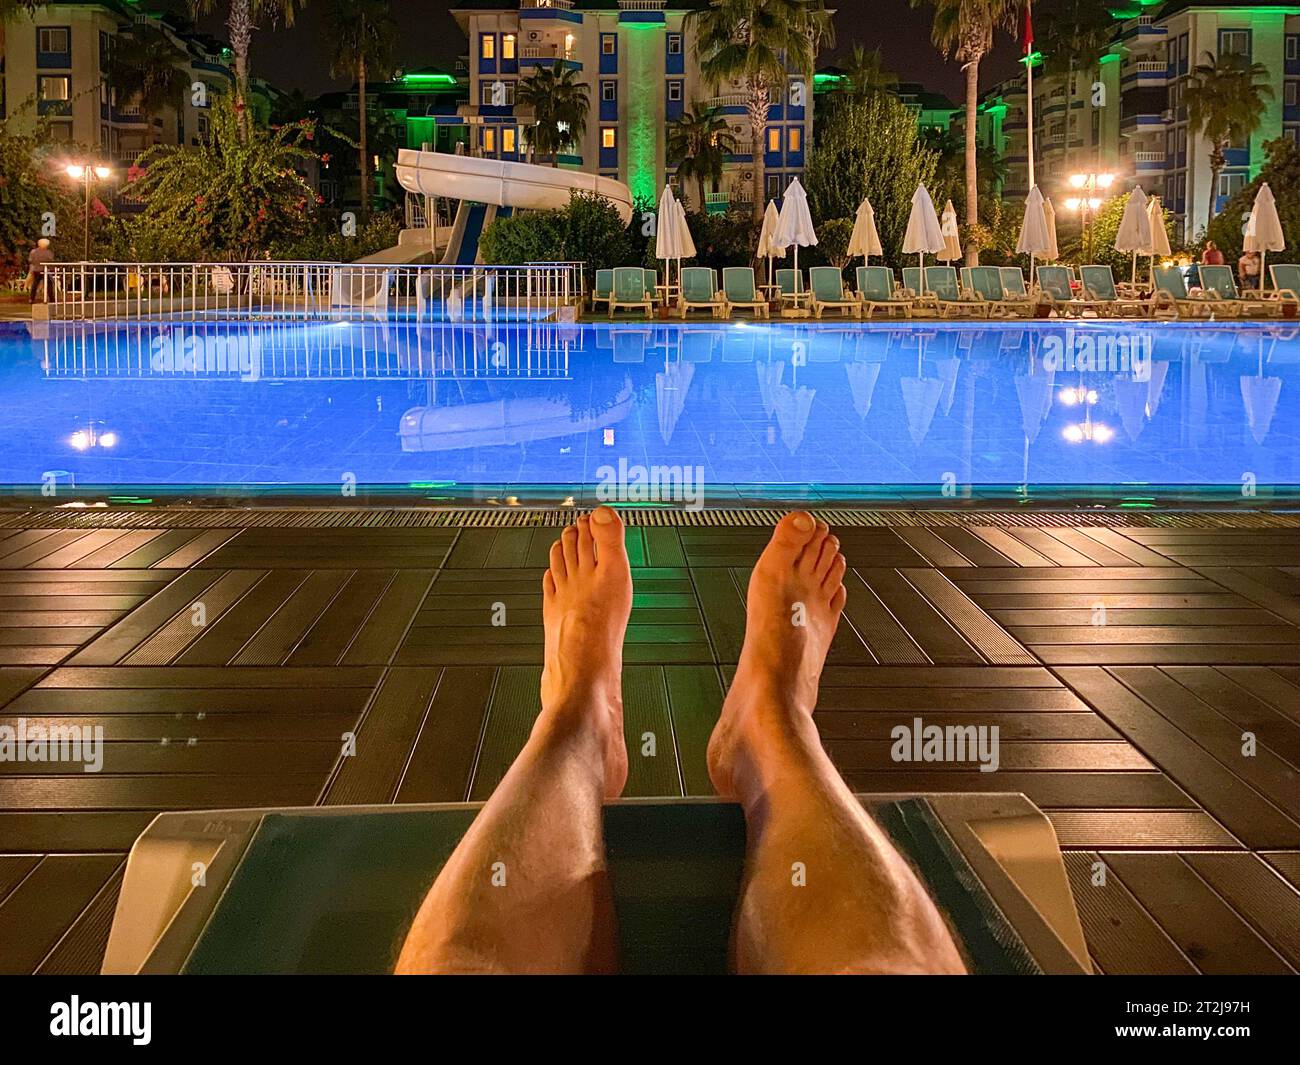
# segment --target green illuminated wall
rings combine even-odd
[[[625,23],[623,41],[627,56],[626,156],[627,182],[634,200],[656,202],[659,181],[658,144],[662,123],[659,113],[659,101],[663,91],[664,80],[660,60],[663,43],[662,24],[649,24],[643,27],[633,23]]]

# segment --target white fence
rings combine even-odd
[[[304,320],[375,319],[462,322],[558,319],[568,309],[580,307],[584,292],[583,266],[579,263],[550,263],[519,266],[456,266],[266,261],[246,263],[54,263],[44,269],[46,311],[51,321],[94,319],[150,320],[197,316],[225,319],[276,317]]]

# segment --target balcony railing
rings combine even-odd
[[[709,108],[743,107],[747,105],[747,98],[744,92],[736,92],[717,95],[704,101]]]
[[[1130,154],[1136,163],[1161,163],[1165,161],[1167,154],[1163,151],[1136,151]]]
[[[664,9],[664,0],[618,0],[618,6],[620,10],[629,11],[660,11]]]
[[[574,51],[555,44],[547,45],[524,45],[521,49],[521,57],[525,59],[554,59],[573,60],[575,56]]]
[[[569,10],[572,8],[573,0],[520,0],[520,7],[527,9],[544,9],[548,8],[564,10]]]
[[[1139,73],[1166,74],[1168,69],[1167,65],[1164,61],[1158,60],[1139,60],[1125,64],[1125,69],[1135,71]]]

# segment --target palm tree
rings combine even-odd
[[[549,157],[553,166],[558,166],[558,156],[563,149],[579,142],[586,128],[589,107],[588,86],[576,80],[576,71],[558,61],[550,67],[540,67],[532,74],[519,80],[516,87],[516,106],[532,110],[534,118],[527,135],[534,156]]]
[[[368,120],[367,77],[370,70],[386,71],[391,64],[396,37],[396,27],[388,0],[328,0],[324,16],[325,33],[330,49],[330,72],[333,77],[355,75],[358,91],[359,117],[359,162],[361,215],[363,221],[368,220],[371,208],[370,185],[370,169],[367,133]]]
[[[180,107],[191,82],[180,66],[190,58],[162,29],[147,23],[133,24],[128,33],[117,36],[108,65],[107,81],[120,102],[135,101],[144,116],[156,115],[168,105]]]
[[[268,16],[273,24],[282,17],[286,26],[292,26],[297,9],[303,6],[307,0],[228,0],[228,15],[227,22],[235,64],[234,104],[240,137],[246,141],[249,129],[247,106],[249,71],[249,55],[252,33],[260,19]],[[209,14],[217,7],[221,0],[188,0],[193,14]]]
[[[849,83],[848,94],[855,99],[865,99],[876,93],[895,90],[900,82],[897,75],[884,69],[882,51],[878,46],[868,53],[862,44],[855,43],[845,71],[845,77]]]
[[[1115,23],[1106,6],[1093,0],[1045,0],[1040,5],[1039,37],[1043,47],[1045,72],[1051,76],[1065,76],[1066,100],[1066,148],[1068,157],[1070,145],[1070,122],[1072,117],[1076,71],[1096,71],[1101,56],[1111,40]]]
[[[768,116],[774,86],[784,88],[792,74],[801,75],[810,86],[817,52],[821,45],[833,43],[833,33],[823,0],[710,0],[708,6],[687,12],[686,24],[693,27],[702,76],[716,87],[728,81],[742,81],[754,144],[754,216],[760,221],[765,205],[764,154]]]
[[[992,46],[994,28],[1012,26],[1017,15],[1023,11],[1023,0],[910,0],[913,8],[927,3],[933,6],[932,41],[945,57],[955,58],[962,66],[965,73],[965,146],[966,221],[968,234],[974,234],[978,221],[977,126],[979,65]],[[967,261],[970,266],[978,264],[978,246],[972,237],[967,246]]]
[[[1248,142],[1250,136],[1259,129],[1269,99],[1274,95],[1267,68],[1261,63],[1252,63],[1249,56],[1235,52],[1216,57],[1207,51],[1202,63],[1195,67],[1184,96],[1190,124],[1210,142],[1211,181],[1207,212],[1207,225],[1214,218],[1219,176],[1227,164],[1226,151],[1235,143]]]
[[[711,107],[700,101],[693,101],[691,110],[669,124],[666,142],[666,153],[669,165],[676,165],[679,180],[696,180],[698,192],[697,210],[704,212],[707,206],[706,193],[706,181],[715,185],[721,178],[728,154],[736,152],[736,140],[719,108]]]

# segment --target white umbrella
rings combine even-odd
[[[784,248],[793,246],[796,290],[799,284],[798,247],[816,246],[818,242],[814,229],[805,193],[797,177],[791,181],[784,194],[783,201],[773,239],[773,244]]]
[[[1045,256],[1052,244],[1045,213],[1045,200],[1036,184],[1030,191],[1026,199],[1025,210],[1016,250],[1020,254],[1027,254],[1030,258],[1030,277],[1031,283],[1034,275],[1034,260],[1036,256]]]
[[[916,253],[920,256],[919,263],[922,271],[921,278],[922,293],[925,288],[923,255],[927,252],[936,253],[944,249],[945,240],[931,196],[923,185],[919,185],[912,199],[912,205],[902,249],[905,254]]]
[[[1168,258],[1172,253],[1164,220],[1164,212],[1158,196],[1152,195],[1149,199],[1147,211],[1151,233],[1151,242],[1148,250],[1152,258],[1152,276],[1154,276],[1154,261],[1156,257]]]
[[[1138,253],[1149,253],[1152,239],[1150,219],[1147,213],[1148,200],[1140,186],[1135,186],[1128,199],[1119,227],[1114,247],[1117,251],[1133,253],[1132,283],[1136,284],[1136,261]]]
[[[1260,277],[1261,293],[1266,286],[1267,273],[1264,267],[1267,251],[1285,251],[1285,240],[1274,197],[1267,183],[1261,183],[1246,228],[1243,244],[1244,250],[1261,252]]]
[[[1059,257],[1056,228],[1056,217],[1053,205],[1050,198],[1045,198],[1043,206],[1044,214],[1049,236],[1049,246],[1044,255],[1044,261],[1056,261]]]
[[[959,227],[956,210],[950,198],[946,204],[940,220],[940,228],[945,240],[943,249],[936,255],[938,259],[950,263],[960,259],[962,255]]]
[[[689,226],[685,209],[681,201],[675,201],[674,206],[675,223],[678,231],[677,238],[681,251],[679,258],[679,276],[680,274],[680,259],[695,257],[697,250]]]
[[[874,210],[868,199],[864,198],[856,212],[855,221],[846,252],[850,258],[859,255],[863,256],[865,265],[871,255],[883,256],[883,250],[875,222]]]
[[[779,219],[778,212],[774,201],[769,200],[767,204],[759,234],[756,258],[767,260],[768,270],[768,284],[771,285],[772,258],[783,258],[786,250],[784,246],[776,246],[773,241]]]
[[[665,184],[658,207],[656,222],[655,258],[665,260],[666,284],[671,281],[670,261],[682,258],[681,231],[677,222],[677,202],[670,185]]]

